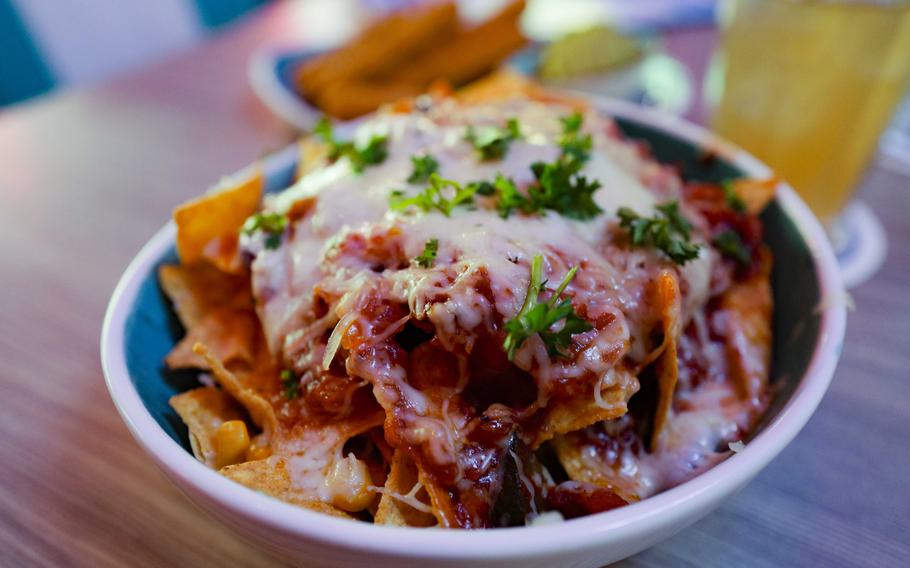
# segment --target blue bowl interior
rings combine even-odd
[[[277,55],[274,61],[275,73],[282,87],[291,92],[296,94],[297,90],[295,86],[295,72],[297,67],[306,60],[321,53],[317,51],[296,51],[294,52],[282,53]]]
[[[775,201],[762,215],[765,226],[765,241],[774,253],[772,280],[774,300],[772,380],[775,390],[775,399],[765,417],[765,424],[776,415],[793,393],[808,366],[819,338],[820,318],[815,309],[820,300],[820,287],[814,261],[797,227]],[[131,379],[148,410],[170,437],[190,451],[187,429],[168,403],[169,397],[198,385],[196,371],[172,371],[165,368],[162,360],[183,335],[183,330],[157,280],[157,269],[160,265],[178,263],[176,252],[173,246],[159,261],[143,282],[126,321],[124,339],[126,362]],[[628,137],[646,142],[658,161],[678,166],[686,179],[716,182],[742,176],[743,172],[719,158],[709,159],[701,148],[649,126],[626,119],[617,119],[618,125]],[[266,190],[274,193],[292,184],[296,163],[282,169],[269,171]]]

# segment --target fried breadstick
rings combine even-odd
[[[426,85],[435,79],[445,79],[457,86],[467,83],[490,71],[511,53],[524,45],[527,41],[519,29],[518,20],[525,4],[523,0],[516,0],[491,19],[474,28],[462,32],[450,41],[427,53],[400,71],[395,77]]]
[[[315,100],[316,104],[325,112],[337,118],[347,120],[373,111],[381,105],[404,98],[417,96],[424,91],[424,85],[408,81],[337,81],[326,85]]]
[[[359,81],[380,76],[398,67],[406,60],[440,42],[445,42],[456,32],[458,24],[456,8],[452,2],[430,6],[410,13],[396,13],[369,26],[359,37],[343,48],[305,62],[298,71],[297,84],[302,93],[313,99],[321,98],[320,93],[328,84],[340,81]]]

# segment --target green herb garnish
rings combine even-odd
[[[580,130],[583,123],[583,115],[577,111],[572,114],[559,119],[563,126],[563,135],[573,134],[577,134]]]
[[[437,256],[439,240],[434,238],[427,241],[421,254],[414,259],[418,265],[424,268],[428,268],[432,267]]]
[[[713,243],[722,254],[734,260],[738,263],[744,266],[748,266],[752,260],[749,252],[742,240],[738,232],[728,229],[718,234],[714,239]]]
[[[474,182],[470,182],[466,187],[471,189],[475,193],[479,195],[486,196],[492,196],[496,194],[495,184],[488,181],[476,181]]]
[[[551,163],[537,162],[530,166],[537,181],[529,187],[527,197],[520,193],[510,179],[507,184],[497,179],[495,186],[499,195],[497,207],[502,217],[506,218],[515,210],[530,214],[542,214],[544,210],[553,210],[567,217],[580,220],[588,220],[601,213],[602,209],[596,204],[593,198],[594,192],[601,187],[597,180],[589,180],[579,173],[585,162],[589,159],[592,142],[591,135],[581,135],[582,115],[578,112],[560,119],[564,129],[559,142],[561,150],[560,156]]]
[[[598,180],[588,180],[585,176],[578,174],[580,166],[576,160],[563,157],[552,163],[539,162],[532,164],[531,168],[538,182],[529,188],[529,196],[534,210],[548,209],[567,217],[580,220],[589,220],[603,211],[594,201],[593,193],[602,186]]]
[[[741,213],[745,213],[747,208],[746,204],[738,194],[735,189],[732,181],[726,181],[721,184],[725,200],[728,206],[735,211]]]
[[[300,385],[299,380],[291,370],[286,369],[281,371],[280,378],[285,399],[292,400],[299,398],[300,392],[299,393]]]
[[[265,248],[270,249],[274,249],[280,246],[282,237],[288,223],[287,217],[278,213],[267,213],[259,212],[247,218],[242,227],[241,232],[247,235],[251,235],[257,231],[261,231],[268,235],[264,242]]]
[[[506,177],[499,173],[491,187],[497,196],[496,206],[499,213],[502,218],[507,218],[513,210],[519,210],[528,213],[533,212],[533,210],[530,199],[518,191],[517,187],[512,179]]]
[[[542,280],[542,266],[543,260],[541,255],[534,255],[532,262],[528,290],[522,306],[517,315],[505,324],[507,335],[503,344],[509,360],[513,360],[515,353],[528,338],[536,334],[544,343],[550,357],[565,357],[564,349],[570,345],[572,336],[592,329],[591,325],[576,314],[569,298],[560,301],[560,297],[577,272],[577,265],[569,270],[548,301],[541,302],[539,296],[547,282]],[[556,331],[551,330],[552,326],[564,320],[562,327]]]
[[[397,189],[390,194],[390,210],[401,211],[414,206],[425,213],[436,209],[448,217],[456,206],[470,205],[473,201],[473,197],[478,188],[477,184],[470,184],[464,187],[457,182],[441,178],[438,174],[432,173],[429,178],[429,186],[413,197],[407,197],[403,191]],[[443,195],[445,188],[451,188],[451,200]]]
[[[620,227],[628,230],[632,244],[636,246],[652,246],[659,249],[677,264],[682,265],[698,256],[699,252],[699,246],[689,242],[691,224],[679,213],[678,204],[675,200],[656,206],[658,214],[653,217],[642,217],[633,210],[626,207],[620,208],[617,213],[620,219]]]
[[[487,125],[477,128],[469,126],[465,135],[465,140],[472,144],[482,160],[489,161],[502,159],[507,152],[511,143],[521,137],[520,125],[516,119],[512,118],[507,121],[505,128]]]
[[[335,138],[332,126],[328,118],[324,117],[319,120],[314,128],[313,133],[319,136],[329,147],[329,160],[335,160],[344,156],[350,161],[352,169],[355,173],[361,173],[369,166],[381,163],[385,160],[388,154],[388,137],[383,135],[373,135],[365,145],[357,146],[352,141],[340,141]]]
[[[497,208],[502,217],[506,218],[515,210],[528,214],[541,214],[546,210],[553,210],[566,217],[587,221],[603,211],[594,201],[593,194],[600,187],[600,183],[577,174],[573,165],[563,160],[558,160],[552,163],[535,162],[531,167],[537,181],[529,187],[527,196],[520,193],[512,180],[499,175],[493,185],[498,195]]]
[[[590,134],[581,135],[581,127],[583,123],[583,116],[580,112],[576,112],[571,115],[560,118],[563,128],[563,132],[559,140],[559,144],[563,155],[573,161],[580,167],[583,163],[589,159],[593,143],[592,138]]]
[[[432,155],[428,154],[421,156],[412,156],[411,159],[413,168],[411,173],[407,180],[410,183],[415,184],[424,183],[429,179],[430,175],[438,171],[439,163]]]

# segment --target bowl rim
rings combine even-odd
[[[623,508],[552,524],[481,531],[388,527],[336,518],[279,501],[229,480],[199,462],[161,428],[143,404],[126,367],[124,326],[141,284],[165,252],[173,245],[176,231],[172,220],[156,233],[132,260],[115,288],[106,311],[101,336],[101,361],[107,385],[115,406],[134,437],[168,474],[207,498],[273,532],[342,549],[401,557],[474,560],[490,560],[551,554],[561,551],[590,549],[660,531],[696,519],[757,474],[797,435],[816,409],[830,384],[842,347],[846,323],[846,303],[838,265],[823,228],[806,205],[786,183],[780,183],[776,199],[784,214],[793,222],[812,257],[820,288],[818,337],[810,363],[795,390],[781,410],[743,450],[683,484]],[[621,101],[588,96],[596,108],[606,114],[640,123],[714,152],[752,177],[768,177],[772,170],[745,151],[701,127],[674,116]],[[271,157],[272,165],[296,159],[296,150],[293,146]]]
[[[328,50],[315,48],[310,49],[287,45],[266,45],[258,48],[250,58],[247,67],[247,78],[252,89],[265,105],[281,119],[289,125],[302,129],[310,129],[324,113],[286,85],[277,66],[285,62],[292,61],[300,62],[326,52]]]

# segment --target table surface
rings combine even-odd
[[[119,276],[131,258],[169,216],[172,207],[263,153],[286,145],[294,136],[261,106],[245,81],[247,56],[264,40],[292,40],[296,33],[285,3],[272,6],[195,50],[97,87],[72,91],[0,113],[0,323],[0,565],[278,565],[276,561],[242,541],[194,507],[165,478],[127,432],[106,391],[99,362],[98,341],[104,309]],[[882,220],[891,244],[883,271],[852,293],[857,308],[849,317],[846,346],[831,389],[805,430],[753,483],[711,515],[671,539],[625,562],[626,566],[788,566],[793,565],[894,566],[910,564],[910,491],[907,486],[910,469],[910,388],[910,246],[910,189],[910,178],[873,165],[860,192]],[[672,40],[683,47],[704,42],[705,33],[682,32]]]

